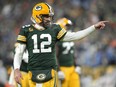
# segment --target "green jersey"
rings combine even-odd
[[[59,42],[57,43],[58,51],[58,62],[60,66],[68,66],[66,67],[70,66],[73,66],[74,64],[74,42]]]
[[[38,70],[38,69],[42,70],[47,69],[51,69],[51,68],[55,69],[57,68],[56,59],[55,50],[55,46],[56,42],[60,40],[66,33],[66,30],[62,29],[59,25],[53,24],[52,26],[48,27],[44,30],[39,30],[34,27],[34,25],[29,25],[23,26],[18,36],[17,41],[17,42],[21,43],[26,44],[26,49],[27,49],[29,54],[28,67],[27,67],[29,71],[34,70]]]
[[[27,67],[27,63],[26,62],[22,60],[21,67],[20,66],[20,71],[27,72],[28,72]]]

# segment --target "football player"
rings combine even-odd
[[[57,48],[57,53],[59,68],[58,74],[59,80],[63,81],[61,83],[62,86],[60,87],[80,87],[80,80],[78,72],[76,72],[75,62],[74,57],[74,42],[70,41],[70,42],[65,41],[65,42],[63,41],[59,41],[61,42],[58,42],[56,46]],[[71,20],[70,20],[66,18],[62,18],[58,20],[57,23],[58,24],[63,28],[67,30],[67,32],[71,32],[70,26],[72,26],[72,24]]]
[[[79,32],[75,32],[71,33],[67,32],[66,30],[61,28],[60,25],[54,24],[53,25],[52,21],[54,14],[54,12],[52,8],[49,4],[42,2],[44,3],[39,3],[35,5],[33,9],[32,14],[31,21],[32,19],[33,24],[24,26],[21,29],[17,39],[17,42],[20,43],[16,48],[16,52],[14,58],[14,65],[15,79],[17,83],[21,84],[21,81],[19,80],[23,79],[22,75],[20,72],[20,68],[23,54],[26,48],[28,50],[29,56],[28,65],[27,67],[28,71],[29,87],[56,87],[57,68],[56,57],[55,50],[55,46],[56,42],[61,41],[68,41],[79,40],[88,35],[97,29],[103,29],[105,26],[105,22],[107,22],[108,21],[103,21],[96,23],[98,24],[93,25],[86,29]]]

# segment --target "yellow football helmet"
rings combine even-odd
[[[60,25],[62,29],[63,28],[66,29],[66,25],[72,25],[72,21],[66,18],[62,18],[60,19],[56,22],[56,23]]]
[[[39,3],[35,5],[32,11],[32,15],[31,19],[33,23],[41,23],[42,21],[42,15],[46,15],[53,16],[54,14],[54,12],[51,6],[46,3]]]

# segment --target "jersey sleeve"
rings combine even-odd
[[[67,32],[66,30],[60,27],[60,25],[58,25],[58,30],[57,39],[60,40],[64,37]]]
[[[21,29],[18,35],[17,40],[18,43],[21,43],[25,44],[27,39],[26,37],[26,33],[25,28],[21,28]]]

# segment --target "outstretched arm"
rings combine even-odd
[[[68,33],[64,36],[63,41],[70,41],[79,40],[87,36],[94,31],[98,29],[103,29],[105,27],[105,23],[109,21],[101,21],[91,26],[90,27],[80,31],[76,32],[66,32]]]

